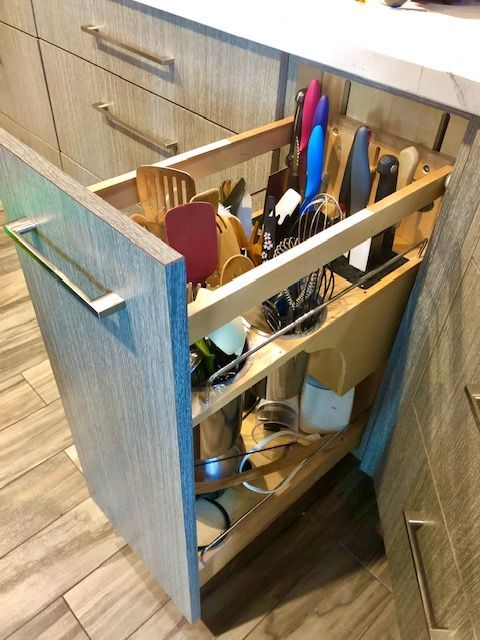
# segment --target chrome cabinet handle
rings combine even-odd
[[[474,418],[478,428],[480,429],[480,385],[468,385],[464,388],[471,407]]]
[[[108,292],[94,299],[91,298],[68,278],[68,276],[61,271],[50,261],[37,250],[32,244],[22,237],[25,234],[36,229],[41,225],[38,222],[26,217],[24,217],[12,223],[6,224],[4,227],[5,232],[29,255],[35,259],[44,269],[52,275],[90,311],[99,318],[103,318],[125,307],[125,301],[117,294],[113,292]]]
[[[114,103],[96,102],[92,104],[92,108],[101,113],[109,124],[119,126],[129,132],[146,142],[159,147],[164,150],[176,152],[178,143],[174,141],[161,140],[151,136],[147,133],[134,127],[117,116],[111,113],[110,108]]]
[[[447,638],[451,638],[451,632],[447,629],[439,628],[436,624],[435,618],[426,576],[416,533],[422,527],[427,526],[432,523],[422,518],[421,514],[413,511],[405,511],[404,515],[409,544],[411,552],[419,588],[426,621],[431,640],[443,640]]]
[[[121,41],[111,36],[100,30],[100,26],[96,25],[81,25],[81,31],[93,36],[98,40],[102,40],[134,54],[164,66],[174,64],[174,58],[170,56],[160,56],[130,44]]]

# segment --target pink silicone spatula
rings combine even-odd
[[[308,85],[303,104],[302,125],[300,143],[300,152],[304,151],[307,147],[310,136],[312,130],[315,111],[321,95],[321,87],[318,79],[312,79]]]

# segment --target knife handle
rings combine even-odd
[[[370,130],[365,126],[360,126],[357,131],[353,145],[351,172],[351,214],[355,213],[366,207],[370,196],[371,186],[371,178],[369,158],[368,152],[370,135]]]
[[[295,100],[296,106],[291,140],[289,152],[286,159],[287,166],[291,165],[294,159],[295,150],[295,146],[300,139],[301,133],[303,104],[306,92],[306,88],[302,88],[297,93]],[[298,173],[298,167],[297,169],[297,175]]]
[[[382,199],[395,192],[397,187],[397,181],[399,169],[399,161],[394,155],[385,154],[380,159],[377,166],[377,172],[380,174],[375,197],[375,203]]]
[[[412,183],[414,175],[418,165],[419,159],[419,152],[413,145],[402,150],[399,155],[399,167],[397,185],[398,190]]]

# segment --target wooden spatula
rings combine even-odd
[[[209,202],[213,207],[216,214],[218,210],[219,200],[219,190],[216,188],[214,188],[197,194],[191,198],[190,202]]]
[[[148,220],[144,215],[135,213],[130,215],[130,219],[149,231],[151,233],[165,242],[167,241],[166,237],[165,226],[164,222],[156,222]]]
[[[253,269],[255,265],[253,263],[248,257],[241,255],[237,255],[231,257],[223,266],[220,278],[220,285],[222,286],[239,276]]]
[[[196,192],[194,180],[188,173],[174,169],[145,165],[137,168],[136,181],[140,204],[144,210],[145,217],[150,221],[157,222],[163,222],[166,212],[173,207],[189,202]]]
[[[203,202],[189,203],[175,207],[167,212],[165,218],[165,223],[168,241],[170,245],[185,257],[186,263],[187,281],[195,284],[203,282],[216,270],[218,257],[217,250],[217,230],[214,210],[211,204]]]

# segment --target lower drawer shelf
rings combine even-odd
[[[325,441],[325,449],[310,459],[309,463],[299,471],[290,484],[278,493],[265,495],[255,494],[242,486],[229,489],[217,500],[228,512],[233,524],[228,534],[216,545],[199,554],[199,566],[200,584],[203,586],[243,549],[247,546],[283,513],[319,479],[346,455],[359,445],[368,421],[368,414],[364,411],[343,433],[325,436],[320,439]],[[223,528],[209,525],[208,519],[202,522],[201,517],[197,524],[200,538],[207,535],[212,541],[222,535]],[[260,486],[271,490],[287,477],[293,467],[265,476]],[[247,449],[251,438],[252,421],[247,422],[244,439]]]

